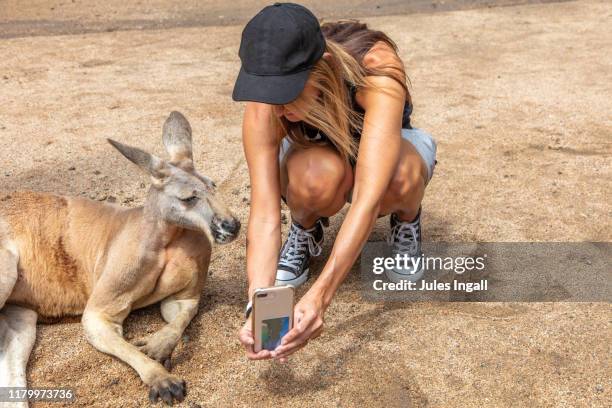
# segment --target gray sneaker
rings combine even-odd
[[[295,222],[292,222],[288,236],[281,250],[279,258],[275,286],[290,285],[294,287],[298,287],[307,281],[309,274],[309,261],[311,256],[315,257],[321,254],[322,250],[321,245],[323,242],[323,224],[325,224],[325,220],[318,220],[313,228],[307,229]]]
[[[388,244],[392,246],[392,256],[394,257],[399,254],[402,258],[406,255],[409,258],[407,262],[402,262],[392,270],[386,269],[386,275],[391,282],[409,281],[416,282],[421,279],[424,273],[424,269],[421,261],[417,262],[417,258],[421,257],[422,253],[421,248],[421,226],[420,219],[421,211],[419,208],[419,212],[415,220],[411,222],[400,221],[395,213],[390,216],[390,223],[391,229],[387,239]]]

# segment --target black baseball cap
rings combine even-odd
[[[236,101],[252,101],[278,105],[290,103],[296,99],[303,90],[312,68],[325,52],[325,41],[317,18],[306,8],[300,5],[291,3],[276,3],[263,9],[249,21],[243,30],[239,53],[242,64],[233,92],[232,98]]]

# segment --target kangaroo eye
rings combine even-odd
[[[186,204],[190,204],[192,205],[196,203],[199,199],[197,196],[191,196],[191,197],[183,199],[179,199],[184,203]]]

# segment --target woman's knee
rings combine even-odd
[[[288,195],[293,199],[298,199],[304,206],[326,206],[333,202],[338,195],[346,192],[342,191],[351,187],[349,186],[344,187],[347,174],[346,166],[337,154],[326,149],[311,148],[292,154],[287,161],[288,186],[287,184]]]
[[[408,201],[414,197],[419,196],[423,193],[425,185],[425,180],[418,166],[401,166],[394,174],[390,183],[388,191],[388,195],[392,197],[393,201],[404,202]]]

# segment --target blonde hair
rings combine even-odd
[[[366,76],[373,75],[388,76],[398,81],[405,89],[408,103],[410,103],[405,74],[403,70],[396,67],[381,67],[374,69],[367,69],[362,66],[360,55],[353,55],[339,43],[327,37],[326,42],[326,51],[328,55],[320,59],[313,68],[309,77],[309,83],[316,88],[318,97],[314,99],[302,93],[299,98],[288,105],[304,114],[303,122],[323,132],[332,144],[346,161],[356,160],[358,143],[352,135],[362,131],[363,123],[363,115],[353,109],[352,96],[349,87],[360,89],[372,86],[365,81]],[[304,128],[302,123],[291,122],[282,117],[273,116],[273,120],[279,125],[294,144],[306,148],[314,144],[304,134]],[[390,42],[391,46],[396,49],[395,44]]]
[[[316,88],[318,97],[314,100],[304,94],[288,105],[304,114],[304,122],[322,131],[344,159],[355,158],[358,146],[351,134],[361,130],[362,116],[353,110],[347,82],[357,86],[364,86],[364,74],[360,65],[340,47],[332,42],[327,41],[326,50],[331,56],[321,58],[312,69],[309,78],[309,83]],[[289,138],[297,145],[303,147],[313,146],[306,137],[301,123],[292,123],[283,118],[274,116]]]

